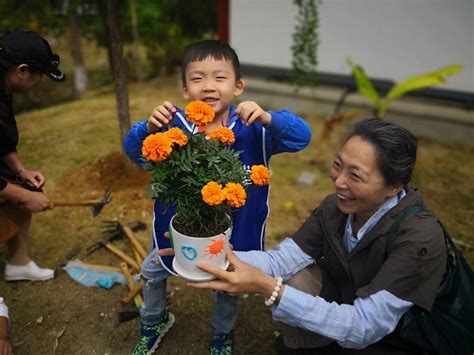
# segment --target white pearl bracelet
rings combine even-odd
[[[268,306],[272,306],[276,300],[278,296],[281,289],[283,280],[282,277],[279,276],[275,278],[276,280],[275,288],[274,289],[271,295],[268,299],[265,299],[265,305]]]

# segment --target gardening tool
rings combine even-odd
[[[129,269],[127,264],[123,261],[120,265],[121,270],[127,282],[130,291],[134,289],[135,285],[135,283]],[[143,299],[141,295],[137,294],[134,298],[135,304],[137,308],[141,307],[143,303]]]
[[[114,233],[118,233],[122,235],[121,236],[125,235],[129,239],[136,262],[141,265],[143,261],[146,257],[147,253],[144,248],[136,238],[133,232],[132,228],[131,228],[116,221],[108,221],[104,224],[105,228],[104,227],[103,231],[111,230],[113,234]]]
[[[141,279],[136,286],[126,295],[123,297],[122,298],[122,303],[124,304],[128,304],[135,296],[139,294],[142,290],[143,285]]]
[[[129,309],[131,310],[124,310],[117,313],[118,322],[121,323],[134,319],[140,316],[140,314],[138,310],[134,309]]]
[[[136,271],[140,271],[140,267],[138,263],[132,258],[124,252],[111,244],[109,241],[105,240],[100,242],[103,246],[129,265],[135,269]]]
[[[55,207],[66,206],[90,206],[92,213],[93,217],[97,216],[105,205],[111,203],[111,190],[112,189],[108,188],[105,193],[103,198],[99,200],[66,201],[64,200],[49,200]]]
[[[57,275],[62,268],[67,265],[67,263],[79,254],[82,248],[81,244],[79,243],[78,243],[73,246],[73,247],[68,253],[60,264],[55,270],[55,274]]]
[[[124,235],[123,225],[116,221],[104,221],[102,227],[101,233],[103,237],[102,241],[92,245],[86,249],[86,255],[89,255],[101,248],[104,247],[104,242],[113,242],[111,241],[122,239]],[[146,224],[140,221],[136,221],[126,225],[130,230],[134,232],[142,230],[146,230]]]

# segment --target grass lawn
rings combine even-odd
[[[143,244],[149,246],[152,215],[152,204],[145,191],[148,176],[131,165],[122,157],[114,91],[104,90],[90,93],[81,100],[36,111],[25,112],[17,117],[21,137],[19,153],[27,167],[41,170],[48,180],[44,191],[52,199],[81,199],[101,197],[108,185],[113,189],[113,202],[94,220],[87,208],[60,208],[36,215],[31,228],[30,255],[41,265],[56,268],[76,242],[85,248],[101,239],[101,222],[113,219],[126,223],[140,219],[148,224],[148,230],[136,234]],[[128,291],[122,286],[115,286],[110,290],[99,288],[86,288],[73,281],[63,272],[55,280],[43,283],[7,283],[0,281],[1,294],[9,305],[12,319],[11,339],[16,354],[129,354],[138,337],[139,319],[119,324],[116,317],[122,306],[119,299]],[[322,124],[321,117],[305,117],[313,129],[313,141],[305,151],[297,154],[283,154],[272,159],[273,174],[270,201],[271,212],[267,228],[267,246],[271,246],[295,231],[324,196],[333,191],[332,183],[327,177],[327,169],[341,141],[345,130],[343,126],[338,128],[330,141],[319,144],[317,136]],[[445,145],[425,139],[419,139],[419,157],[412,185],[421,191],[428,205],[441,219],[455,238],[472,246],[473,242],[474,189],[472,185],[474,148],[462,145]],[[207,354],[212,292],[187,289],[180,279],[170,278],[168,285],[171,311],[176,315],[176,323],[160,346],[161,354]],[[261,296],[248,295],[242,298],[236,334],[236,354],[272,353],[274,333],[277,329]],[[130,109],[133,122],[146,118],[154,107],[167,99],[182,107],[186,103],[180,94],[180,84],[177,77],[167,77],[148,82],[130,85]],[[82,253],[78,256],[84,262],[116,266],[120,261],[103,249],[89,256]],[[296,186],[296,180],[303,170],[317,174],[316,184],[308,187]],[[464,253],[470,264],[474,266],[474,249],[465,248]],[[117,246],[130,254],[129,245],[124,241],[117,241]],[[4,256],[5,248],[1,247],[0,255]]]

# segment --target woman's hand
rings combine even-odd
[[[10,342],[9,342],[7,337],[8,329],[8,322],[9,322],[8,318],[4,317],[5,316],[0,316],[0,355],[10,355],[12,354],[12,350]]]
[[[54,206],[49,200],[42,192],[28,191],[28,194],[26,198],[20,201],[24,206],[25,208],[34,213],[48,210],[54,208]]]
[[[227,252],[227,259],[230,263],[229,272],[207,264],[199,263],[198,267],[207,272],[217,277],[217,280],[205,282],[187,282],[187,285],[196,288],[205,288],[223,291],[232,295],[236,295],[244,293],[256,293],[264,295],[266,297],[270,297],[275,287],[275,279],[262,271],[247,264],[238,259],[231,249],[229,248]]]
[[[12,350],[10,342],[6,339],[0,339],[0,355],[10,355],[12,354]]]
[[[45,179],[41,172],[37,171],[28,170],[24,169],[26,170],[21,170],[18,174],[19,178],[24,182],[28,184],[28,185],[37,189],[39,189],[43,187],[45,183]]]

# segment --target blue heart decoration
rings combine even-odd
[[[185,244],[184,243],[181,247],[181,251],[184,256],[189,260],[191,261],[195,259],[198,255],[197,251],[193,245]]]

